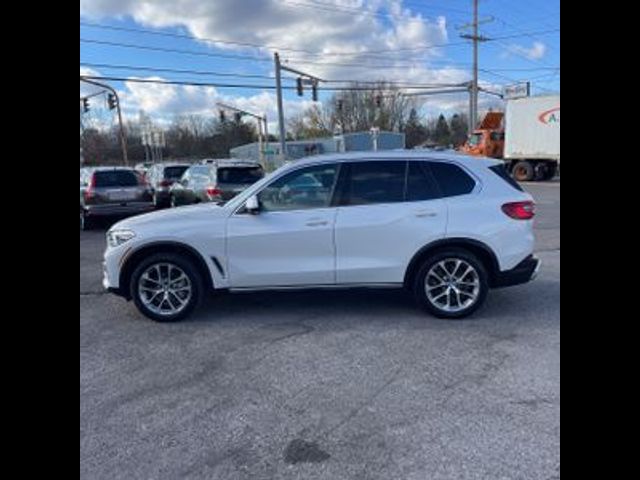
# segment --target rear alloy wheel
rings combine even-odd
[[[414,287],[414,293],[418,302],[427,310],[437,317],[454,319],[468,316],[481,306],[486,298],[488,287],[486,270],[480,261],[472,254],[462,249],[448,249],[439,252],[424,263],[417,276]]]
[[[147,317],[159,322],[173,322],[181,320],[189,315],[197,306],[202,298],[203,288],[202,278],[191,261],[179,255],[168,253],[164,254],[160,253],[152,256],[142,262],[133,272],[130,288],[130,293],[137,308]]]
[[[531,181],[534,176],[534,169],[530,162],[524,161],[520,161],[514,166],[513,171],[513,176],[515,180],[520,181]]]

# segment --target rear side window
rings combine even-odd
[[[410,202],[417,201],[424,201],[436,199],[440,197],[440,194],[436,185],[428,171],[426,162],[416,161],[410,161],[407,174],[407,184],[406,201]]]
[[[343,187],[340,205],[363,205],[400,202],[404,201],[405,178],[406,172],[406,162],[392,161],[373,161],[371,162],[356,162],[349,164],[347,178]]]
[[[166,167],[164,170],[164,175],[165,179],[171,179],[176,180],[180,178],[184,173],[187,170],[188,166],[174,166],[172,167]]]
[[[123,170],[117,170],[113,171],[102,171],[94,173],[94,183],[97,188],[116,187],[130,187],[137,186],[139,183],[138,178],[134,172]]]
[[[514,188],[519,191],[524,191],[520,185],[514,180],[508,172],[504,164],[500,164],[490,167],[490,170],[494,172],[496,175],[500,176],[503,180]]]
[[[217,177],[218,183],[225,184],[252,184],[254,183],[263,177],[263,171],[261,167],[229,167],[227,168],[219,168],[217,172]]]
[[[429,162],[429,167],[444,197],[448,197],[462,195],[472,192],[476,184],[473,178],[458,166],[450,163],[438,162]]]

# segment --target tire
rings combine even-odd
[[[512,174],[515,180],[520,181],[531,181],[534,177],[534,169],[531,163],[527,161],[521,161],[516,163],[512,170]]]
[[[85,210],[81,208],[80,209],[80,230],[84,231],[88,231],[91,230],[94,226],[94,222],[92,218],[88,216]]]
[[[547,168],[543,180],[547,180],[545,181],[551,180],[555,177],[557,169],[557,165],[552,163],[548,163],[550,164],[547,164]]]
[[[130,295],[139,311],[145,316],[155,321],[164,323],[180,321],[189,316],[198,306],[202,300],[204,289],[203,279],[192,261],[181,255],[170,253],[157,253],[143,260],[134,270],[129,287]],[[185,279],[179,280],[183,274]]]
[[[486,299],[489,287],[486,268],[476,256],[464,249],[456,248],[447,248],[438,251],[427,259],[420,268],[415,278],[413,288],[415,299],[421,307],[436,317],[446,319],[460,319],[470,315],[480,308]],[[451,274],[464,283],[448,282]],[[455,262],[461,262],[457,268]],[[448,276],[443,272],[448,271]],[[450,286],[455,286],[452,290]]]

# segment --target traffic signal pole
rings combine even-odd
[[[303,78],[297,78],[298,90],[298,95],[301,96],[303,85],[306,82],[312,84],[313,100],[317,102],[317,87],[319,82],[323,81],[322,79],[281,64],[279,55],[276,51],[274,54],[276,85],[277,97],[278,117],[280,140],[281,159],[286,160],[286,131],[284,121],[281,72],[284,70],[298,75]]]
[[[110,86],[106,84],[100,83],[94,80],[90,80],[80,75],[80,81],[90,84],[95,85],[107,90],[113,94],[116,101],[116,106],[118,118],[120,139],[123,157],[124,165],[127,166],[129,165],[128,159],[126,135],[124,129],[122,118],[120,103],[118,95],[115,89]]]

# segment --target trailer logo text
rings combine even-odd
[[[538,118],[541,123],[545,124],[560,124],[560,107],[556,107],[546,111],[540,114]]]

